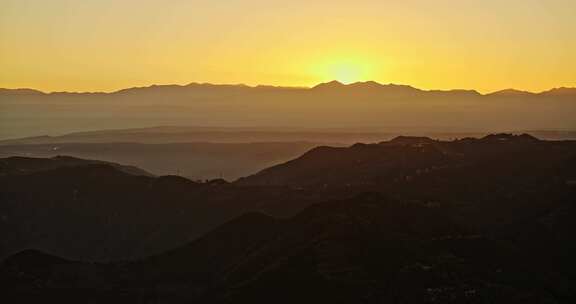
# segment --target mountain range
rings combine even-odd
[[[417,128],[442,131],[453,130],[480,132],[492,132],[502,130],[572,130],[576,128],[572,118],[576,112],[576,88],[559,88],[539,93],[532,93],[507,90],[484,95],[472,90],[420,90],[407,85],[381,84],[374,82],[360,82],[346,85],[335,81],[308,88],[232,85],[193,84],[185,85],[156,85],[147,87],[131,88],[109,93],[97,92],[92,93],[58,92],[49,93],[28,89],[0,89],[0,107],[2,118],[0,125],[0,139],[35,136],[41,133],[51,135],[81,131],[104,129],[120,129],[159,125],[248,127],[257,126],[272,128],[286,127],[297,128],[367,128],[386,129],[398,134]]]
[[[394,84],[384,84],[374,81],[356,82],[347,84],[334,80],[329,82],[319,84],[310,88],[304,87],[294,87],[263,85],[253,86],[238,84],[233,85],[229,84],[192,83],[185,85],[154,85],[142,87],[136,87],[123,89],[111,92],[69,92],[65,91],[59,92],[44,92],[39,90],[28,88],[20,88],[14,89],[0,88],[0,94],[7,95],[50,95],[83,94],[123,94],[146,91],[151,91],[190,90],[201,90],[206,91],[223,89],[231,91],[253,90],[268,91],[292,91],[338,89],[353,90],[358,89],[362,90],[367,89],[380,90],[390,92],[394,92],[413,93],[418,92],[422,93],[457,92],[465,92],[476,95],[496,95],[500,94],[511,95],[518,93],[534,95],[572,95],[576,94],[576,88],[564,87],[554,88],[536,93],[527,91],[522,91],[510,88],[485,94],[482,94],[474,90],[422,90],[408,85]]]

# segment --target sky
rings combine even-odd
[[[353,1],[301,0],[280,1],[266,0],[0,0],[0,88],[34,88],[46,91],[114,91],[122,88],[155,84],[186,84],[192,82],[261,84],[291,86],[310,86],[335,79],[346,83],[371,80],[386,83],[408,84],[423,89],[474,89],[487,92],[508,88],[537,91],[563,86],[576,87],[576,0],[359,0]]]

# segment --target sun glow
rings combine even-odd
[[[370,80],[412,85],[424,89],[442,89],[465,88],[489,92],[511,87],[531,91],[541,91],[560,86],[576,87],[575,69],[576,40],[571,29],[576,28],[576,1],[563,0],[405,1],[309,1],[299,0],[281,1],[243,0],[232,1],[170,0],[163,1],[63,0],[40,1],[28,0],[0,0],[0,87],[11,88],[29,87],[46,91],[113,91],[129,87],[157,84],[186,84],[191,82],[263,84],[283,86],[311,86],[336,79],[345,83]]]
[[[337,80],[343,83],[348,84],[353,82],[360,81],[362,77],[360,69],[356,66],[350,65],[339,65],[334,67],[334,69],[331,74],[333,74],[333,79]]]
[[[327,81],[336,80],[345,84],[355,83],[354,82],[371,80],[375,76],[373,72],[373,66],[368,63],[368,60],[362,60],[355,58],[348,57],[343,59],[337,58],[327,60],[316,68],[316,71],[319,75],[322,81]]]

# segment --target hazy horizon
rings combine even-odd
[[[572,130],[576,128],[573,118],[576,114],[576,88],[556,89],[536,94],[531,94],[515,91],[504,91],[493,94],[482,95],[474,91],[459,90],[441,91],[423,91],[410,86],[398,85],[379,85],[375,83],[359,83],[344,85],[332,82],[319,85],[313,88],[295,89],[259,87],[204,85],[178,86],[171,85],[130,88],[112,93],[100,94],[81,93],[43,94],[24,91],[0,90],[0,103],[2,120],[0,124],[0,138],[12,138],[30,136],[63,134],[88,130],[137,128],[163,125],[221,127],[242,127],[265,126],[271,128],[286,127],[358,129],[367,128],[394,129],[398,134],[407,129],[420,128],[424,133],[437,130],[459,132],[498,132],[524,130]]]

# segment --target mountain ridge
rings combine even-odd
[[[493,92],[481,93],[473,89],[429,89],[427,90],[414,87],[410,85],[393,83],[383,84],[376,81],[361,81],[345,84],[337,80],[334,80],[310,86],[281,86],[260,84],[256,85],[236,84],[221,84],[192,82],[184,85],[174,84],[153,84],[146,86],[139,86],[129,87],[111,91],[50,91],[50,92],[32,88],[0,88],[0,94],[9,95],[54,95],[77,94],[93,95],[96,94],[121,94],[138,91],[162,90],[167,89],[215,89],[219,88],[241,90],[301,90],[305,91],[323,89],[380,89],[389,88],[412,90],[415,92],[430,93],[469,92],[475,92],[480,95],[485,96],[506,96],[529,95],[571,95],[576,94],[576,87],[555,87],[539,92],[535,92],[511,88],[499,90]]]

